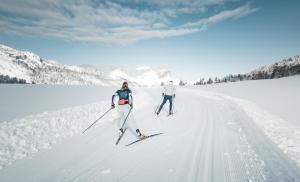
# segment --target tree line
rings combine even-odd
[[[206,78],[201,78],[193,85],[203,85],[217,83],[235,82],[240,81],[251,80],[272,79],[280,78],[284,77],[297,75],[300,74],[300,66],[299,62],[293,62],[293,58],[289,58],[282,61],[278,63],[276,63],[266,69],[262,69],[258,70],[245,74],[230,74],[222,78],[215,77],[214,79],[212,78],[204,79]]]
[[[15,84],[25,84],[27,83],[25,79],[15,78],[17,77],[11,77],[7,75],[0,75],[0,83]]]

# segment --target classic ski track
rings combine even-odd
[[[265,170],[266,175],[269,177],[268,181],[277,181],[275,180],[282,181],[297,181],[300,177],[300,172],[298,168],[295,163],[291,161],[288,157],[284,155],[282,151],[273,143],[266,137],[264,135],[251,120],[250,118],[244,115],[236,115],[242,122],[243,127],[245,132],[256,151],[259,153],[260,157],[264,162],[267,167]],[[257,171],[261,174],[262,174],[262,171]],[[240,112],[243,113],[243,111]]]

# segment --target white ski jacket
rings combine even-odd
[[[163,89],[163,93],[166,95],[172,96],[175,95],[176,89],[174,85],[169,83],[170,84],[164,85]]]

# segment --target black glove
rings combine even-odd
[[[111,109],[114,109],[115,108],[115,104],[111,104]]]
[[[175,98],[175,94],[174,93],[173,98]]]

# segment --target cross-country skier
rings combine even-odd
[[[158,110],[156,113],[158,116],[160,112],[166,102],[169,101],[170,105],[169,103],[169,115],[173,114],[172,112],[173,104],[173,100],[175,97],[176,88],[175,87],[173,84],[173,83],[172,79],[170,82],[169,80],[169,84],[164,85],[162,96],[163,96],[163,101]]]
[[[131,90],[128,87],[128,83],[126,82],[124,82],[121,89],[116,91],[116,92],[112,97],[112,101],[111,106],[113,110],[115,107],[114,101],[116,96],[120,97],[119,98],[118,103],[118,125],[120,129],[120,134],[122,134],[125,130],[125,128],[128,128],[133,134],[139,138],[143,138],[145,135],[142,134],[138,128],[135,122],[132,114],[130,111],[133,107],[132,94]],[[127,115],[128,115],[127,121],[126,121],[125,125],[121,128],[124,121]],[[128,114],[129,112],[129,116]]]

